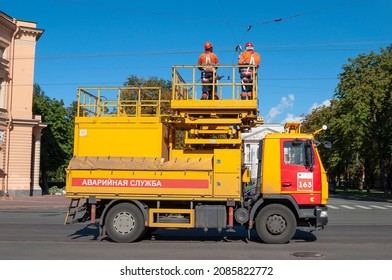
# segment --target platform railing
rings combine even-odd
[[[258,80],[257,67],[253,65],[219,65],[218,68],[212,68],[212,82],[208,83],[203,83],[201,78],[202,72],[199,65],[181,65],[172,67],[172,100],[197,100],[201,99],[203,86],[209,86],[212,90],[212,99],[227,100],[241,100],[241,94],[244,86],[252,86],[251,96],[247,99],[253,100],[257,100],[258,96]],[[240,72],[244,69],[250,70],[251,76],[251,82],[246,82],[242,81]]]
[[[78,89],[77,117],[155,117],[164,116],[169,113],[170,105],[170,100],[166,99],[162,99],[162,91],[161,87],[86,87]]]

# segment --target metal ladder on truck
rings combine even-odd
[[[70,204],[66,213],[65,222],[64,220],[64,225],[74,223],[76,215],[77,214],[79,210],[80,198],[72,198]]]

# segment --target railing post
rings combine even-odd
[[[177,73],[175,66],[173,66],[172,69],[172,100],[177,100],[176,96],[177,86],[178,88],[177,81],[177,77],[176,73]]]
[[[235,94],[236,88],[236,82],[235,69],[236,69],[234,65],[233,64],[232,73],[232,100],[235,100],[236,98]]]
[[[138,90],[137,106],[136,107],[136,116],[139,117],[141,116],[141,87],[139,87]]]
[[[77,96],[78,94],[77,107],[77,111],[76,116],[80,117],[80,102],[81,94],[81,90],[82,89],[78,88],[78,92]]]
[[[195,83],[196,85],[196,68],[193,68],[192,71],[192,100],[193,100],[197,99],[196,92],[196,88]]]

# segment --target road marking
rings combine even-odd
[[[347,209],[350,209],[351,210],[356,208],[349,206],[345,205],[341,205],[341,207],[343,207]]]
[[[366,206],[362,205],[352,205],[354,206],[342,205],[337,206],[331,205],[327,205],[329,209],[338,210],[340,209],[340,207],[351,210],[357,209],[359,208],[367,210],[371,210],[375,208],[378,209],[387,210],[391,208],[392,208],[392,205],[382,205],[384,206],[370,205]]]
[[[372,209],[372,208],[360,205],[354,205],[357,207],[368,210]]]
[[[374,208],[386,210],[388,208],[384,207],[383,207],[375,205],[368,205]]]

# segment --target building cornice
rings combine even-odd
[[[37,119],[12,119],[12,124],[16,125],[20,125],[35,126],[43,124],[41,120]]]
[[[19,39],[23,36],[32,37],[34,37],[36,41],[38,41],[44,31],[43,29],[40,29],[29,27],[20,26],[20,29],[17,35],[18,40]]]
[[[4,13],[4,12],[0,11],[0,24],[10,30],[10,34],[16,31],[19,25],[20,29],[17,36],[19,38],[23,36],[29,36],[34,37],[36,41],[38,41],[44,31],[44,29],[34,28],[36,27],[23,26],[23,22],[27,23],[28,26],[30,23],[35,25],[35,23],[33,22],[20,21],[13,18]]]
[[[0,11],[0,25],[4,26],[5,27],[11,31],[14,32],[17,28],[16,23],[15,25],[14,19],[3,12]]]

